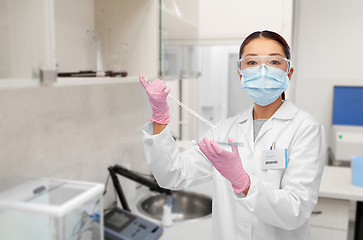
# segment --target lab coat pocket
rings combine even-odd
[[[281,182],[282,176],[284,169],[273,169],[265,171],[265,181],[273,185],[276,189],[280,189],[281,187]]]

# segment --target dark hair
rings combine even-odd
[[[290,47],[289,46],[286,41],[282,36],[277,33],[271,31],[265,30],[263,31],[258,31],[254,32],[247,37],[245,39],[242,43],[240,47],[239,54],[239,59],[241,59],[243,52],[245,46],[253,40],[259,38],[264,38],[274,40],[278,42],[282,47],[287,59],[291,59]]]

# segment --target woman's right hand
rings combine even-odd
[[[170,91],[170,90],[163,81],[157,79],[153,81],[149,84],[145,79],[145,77],[141,74],[140,73],[139,78],[140,82],[143,86],[145,89],[149,99],[153,114],[151,118],[151,121],[159,124],[168,124],[170,121],[170,117],[168,104],[166,99]]]

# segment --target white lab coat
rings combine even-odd
[[[245,147],[238,147],[243,166],[250,177],[251,183],[247,196],[239,196],[234,193],[231,183],[220,174],[209,162],[195,144],[180,154],[167,126],[159,135],[152,135],[152,122],[147,123],[143,128],[143,145],[146,158],[151,170],[161,187],[177,190],[197,185],[212,180],[214,188],[212,221],[213,225],[213,240],[235,240],[239,239],[250,240],[293,240],[313,239],[310,230],[309,218],[317,202],[320,182],[325,163],[326,151],[325,129],[310,115],[304,111],[299,109],[290,101],[286,100],[270,119],[265,122],[254,142],[253,139],[253,126],[252,107],[247,111],[229,119],[221,121],[216,125],[220,130],[211,129],[204,136],[219,141],[227,141],[228,137],[232,137],[235,141],[244,143]],[[269,150],[272,142],[276,142],[276,149],[287,149],[288,164],[286,169],[274,170],[261,170],[261,150]]]

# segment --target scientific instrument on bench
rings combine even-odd
[[[159,238],[163,232],[163,228],[158,225],[138,216],[120,208],[116,207],[109,212],[104,216],[104,228],[105,240],[154,240]]]
[[[351,156],[363,156],[363,115],[361,114],[363,110],[363,86],[334,86],[333,111],[331,134],[331,146],[329,149],[329,153],[330,161],[335,165],[350,163]]]
[[[156,240],[162,235],[163,229],[162,227],[143,218],[132,213],[129,207],[121,186],[117,177],[117,174],[121,175],[132,180],[148,187],[152,191],[168,194],[172,194],[170,190],[161,188],[154,182],[129,170],[118,165],[115,165],[108,168],[113,184],[118,195],[123,208],[116,207],[114,208],[104,216],[104,228],[105,240]]]

